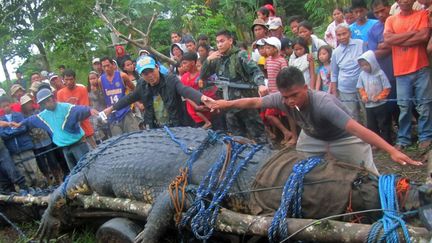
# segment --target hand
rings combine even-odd
[[[204,105],[200,105],[196,107],[195,106],[195,111],[200,112],[210,111],[210,108]]]
[[[10,123],[5,121],[0,121],[0,127],[9,127],[10,125]]]
[[[113,110],[113,107],[111,106],[103,110],[103,111],[105,114],[107,116],[111,114]]]
[[[222,100],[217,100],[213,101],[210,105],[211,111],[216,110],[226,109],[229,108],[229,101],[228,101],[221,99]]]
[[[21,123],[11,122],[8,124],[12,127],[17,128],[21,126]]]
[[[362,97],[362,101],[363,103],[367,103],[369,101],[367,96],[363,96],[365,97]]]
[[[266,95],[270,93],[269,92],[268,87],[267,87],[264,85],[260,85],[258,91],[258,92],[260,96],[261,97]]]
[[[95,109],[91,109],[90,112],[92,116],[98,116],[99,115],[99,111],[98,111]]]
[[[376,96],[372,98],[373,103],[374,102],[376,102],[380,101],[379,97]]]
[[[309,53],[308,55],[307,53],[307,58],[308,62],[314,62],[314,59],[311,53]]]
[[[418,166],[423,165],[423,163],[419,161],[415,161],[413,160],[409,157],[403,153],[395,149],[394,150],[390,155],[393,161],[394,161],[402,165],[404,165],[409,164]]]
[[[223,55],[219,52],[221,51],[216,51],[212,53],[207,57],[208,62],[209,61],[214,60],[219,58]]]
[[[144,106],[141,102],[135,102],[135,104],[138,108],[140,111],[144,111],[145,107]]]

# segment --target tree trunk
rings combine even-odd
[[[9,75],[8,70],[6,65],[7,61],[6,59],[2,57],[1,60],[2,68],[6,79],[7,85],[7,87],[10,87],[11,81],[11,79]]]
[[[288,219],[288,234],[290,235],[308,225],[312,224],[312,225],[299,232],[293,239],[298,240],[302,240],[322,242],[364,242],[370,230],[371,225],[361,224],[356,224],[338,221],[328,220],[313,224],[315,220],[311,219]],[[220,231],[242,235],[246,234],[255,235],[267,236],[267,230],[272,221],[272,217],[254,216],[237,213],[226,209],[222,209],[217,220],[217,229]],[[425,228],[414,227],[408,226],[409,231],[411,238],[411,242],[430,242],[431,238],[430,232]],[[401,231],[399,231],[400,239],[404,239]]]
[[[43,43],[38,40],[34,43],[36,45],[40,53],[42,62],[43,70],[50,71],[50,67],[46,51],[44,46]]]
[[[313,219],[288,219],[288,234],[297,233],[292,239],[325,242],[364,242],[370,230],[371,225],[361,224],[356,224],[331,220],[325,220],[318,222]],[[111,210],[115,212],[107,212],[103,213],[99,212],[84,212],[75,216],[80,217],[97,217],[115,215],[123,213],[131,213],[143,218],[147,217],[151,209],[151,205],[129,199],[113,198],[96,195],[77,195],[75,203],[87,209],[94,209]],[[271,217],[247,215],[234,212],[227,209],[221,209],[216,225],[217,231],[241,235],[256,235],[266,237],[268,228],[272,221]],[[14,197],[0,195],[0,201],[7,202],[12,202],[22,204],[29,204],[47,206],[48,197],[31,197],[33,196],[22,197],[18,196]],[[431,238],[431,233],[425,228],[414,227],[408,226],[412,242],[430,242]],[[400,239],[404,238],[400,231]]]

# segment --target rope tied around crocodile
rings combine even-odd
[[[188,210],[184,215],[179,226],[179,231],[190,222],[191,229],[197,239],[202,240],[207,240],[212,236],[219,211],[220,204],[226,197],[234,182],[243,168],[244,168],[253,157],[257,151],[261,149],[263,145],[243,144],[238,143],[228,136],[224,136],[222,140],[225,144],[230,144],[225,147],[228,149],[223,149],[217,161],[212,166],[205,177],[201,182],[196,192],[196,197],[190,208]],[[248,153],[243,158],[238,160],[239,156],[249,147]]]
[[[394,243],[400,242],[398,233],[397,229],[401,227],[405,240],[405,242],[409,243],[411,242],[408,230],[406,224],[403,219],[403,215],[399,211],[399,207],[397,198],[396,193],[395,185],[396,175],[381,175],[379,178],[379,193],[381,204],[383,211],[383,217],[372,225],[371,229],[367,238],[367,243],[378,242],[385,242],[383,241]],[[380,237],[380,231],[383,231],[383,233]]]
[[[188,184],[187,176],[188,172],[188,168],[180,168],[180,175],[175,178],[170,184],[168,190],[169,194],[175,210],[175,220],[177,225],[180,223],[181,219],[181,215],[184,207],[185,199],[185,194],[186,188]]]
[[[273,220],[268,230],[268,237],[270,242],[279,242],[283,239],[288,238],[288,226],[287,217],[300,218],[302,217],[302,209],[301,205],[302,201],[303,186],[304,176],[308,173],[314,168],[322,161],[321,157],[316,156],[314,157],[310,157],[295,164],[291,173],[283,189],[280,206],[276,212],[274,216]]]

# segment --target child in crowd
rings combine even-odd
[[[293,52],[292,45],[292,41],[290,39],[286,38],[282,38],[281,43],[281,50],[280,55],[286,59],[288,63],[290,56],[291,56]]]
[[[308,49],[315,61],[317,61],[317,55],[318,49],[322,46],[327,44],[324,40],[320,39],[315,35],[313,33],[313,27],[311,23],[307,21],[302,21],[299,25],[298,29],[298,33],[299,37],[305,40],[307,44]]]
[[[351,7],[347,7],[343,9],[343,13],[345,21],[348,25],[350,25],[354,23],[356,19],[354,15],[353,11]]]
[[[261,39],[257,41],[256,40],[256,45],[260,56],[257,63],[258,66],[261,70],[266,78],[267,78],[267,71],[265,68],[265,64],[267,56],[267,54],[264,45],[265,45],[264,40],[265,39]]]
[[[380,67],[376,59],[374,52],[369,50],[363,54],[357,59],[362,71],[361,71],[357,85],[363,103],[365,103],[367,119],[367,127],[379,135],[391,145],[391,116],[387,109],[386,101],[382,101],[390,94],[391,86],[387,77]]]
[[[186,52],[183,56],[181,64],[186,72],[181,76],[181,82],[186,86],[192,87],[197,90],[199,89],[199,81],[200,73],[196,65],[198,58],[196,53]],[[205,129],[211,128],[212,124],[210,120],[210,114],[209,110],[205,107],[199,105],[187,98],[186,107],[187,111],[190,117],[192,118],[196,125],[201,126]]]
[[[319,67],[317,71],[318,72],[317,79],[315,87],[316,90],[320,90],[325,92],[330,93],[331,75],[331,67],[330,62],[331,64],[332,47],[328,45],[327,45],[320,47],[318,51],[318,61],[320,66]]]
[[[338,25],[345,22],[342,8],[340,8],[338,7],[333,10],[332,16],[334,21],[331,23],[329,25],[326,30],[324,37],[325,41],[333,48],[335,48],[337,47],[337,43],[336,32],[335,32],[337,25]]]
[[[304,73],[303,74],[305,81],[309,88],[313,89],[315,86],[315,71],[314,62],[312,58],[309,58],[309,50],[307,42],[302,38],[297,38],[293,43],[293,47],[294,51],[290,58],[289,62],[289,66],[292,66],[297,68]]]
[[[265,44],[265,48],[267,56],[266,63],[266,67],[268,75],[268,88],[270,93],[274,93],[278,92],[276,84],[276,78],[279,72],[284,68],[288,66],[286,59],[280,55],[281,46],[281,42],[278,38],[274,37],[270,37],[264,40]],[[281,143],[287,145],[294,145],[297,140],[297,134],[294,132],[290,132],[281,121],[282,116],[287,116],[279,110],[275,109],[266,109],[265,112],[265,120],[269,122],[272,127],[280,130],[283,134],[284,138]],[[295,132],[295,123],[293,122],[289,125]],[[269,132],[271,137],[275,137],[273,132]],[[271,131],[275,129],[267,129]]]
[[[17,128],[10,126],[5,127],[0,127],[0,135],[11,155],[16,167],[21,174],[24,175],[26,182],[31,186],[43,187],[46,186],[46,181],[42,173],[38,167],[33,150],[34,146],[31,137],[28,135],[26,126],[22,126]],[[22,113],[12,112],[9,99],[5,96],[1,96],[0,99],[0,107],[5,111],[5,115],[0,117],[0,120],[11,124],[12,122],[18,123],[25,119]]]
[[[89,94],[90,106],[94,109],[98,111],[103,111],[106,107],[104,97],[100,88],[98,84],[99,75],[96,71],[91,71],[88,75],[88,80],[87,89]],[[101,141],[108,139],[111,135],[108,123],[105,123],[100,119],[91,115],[90,120],[92,124],[95,129],[95,138],[98,143]]]

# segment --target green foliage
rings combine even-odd
[[[345,7],[350,5],[352,1],[348,0],[308,0],[305,4],[304,6],[306,11],[309,15],[308,19],[314,23],[315,25],[319,25],[324,23],[328,23],[327,24],[331,22],[332,11],[337,7]]]

